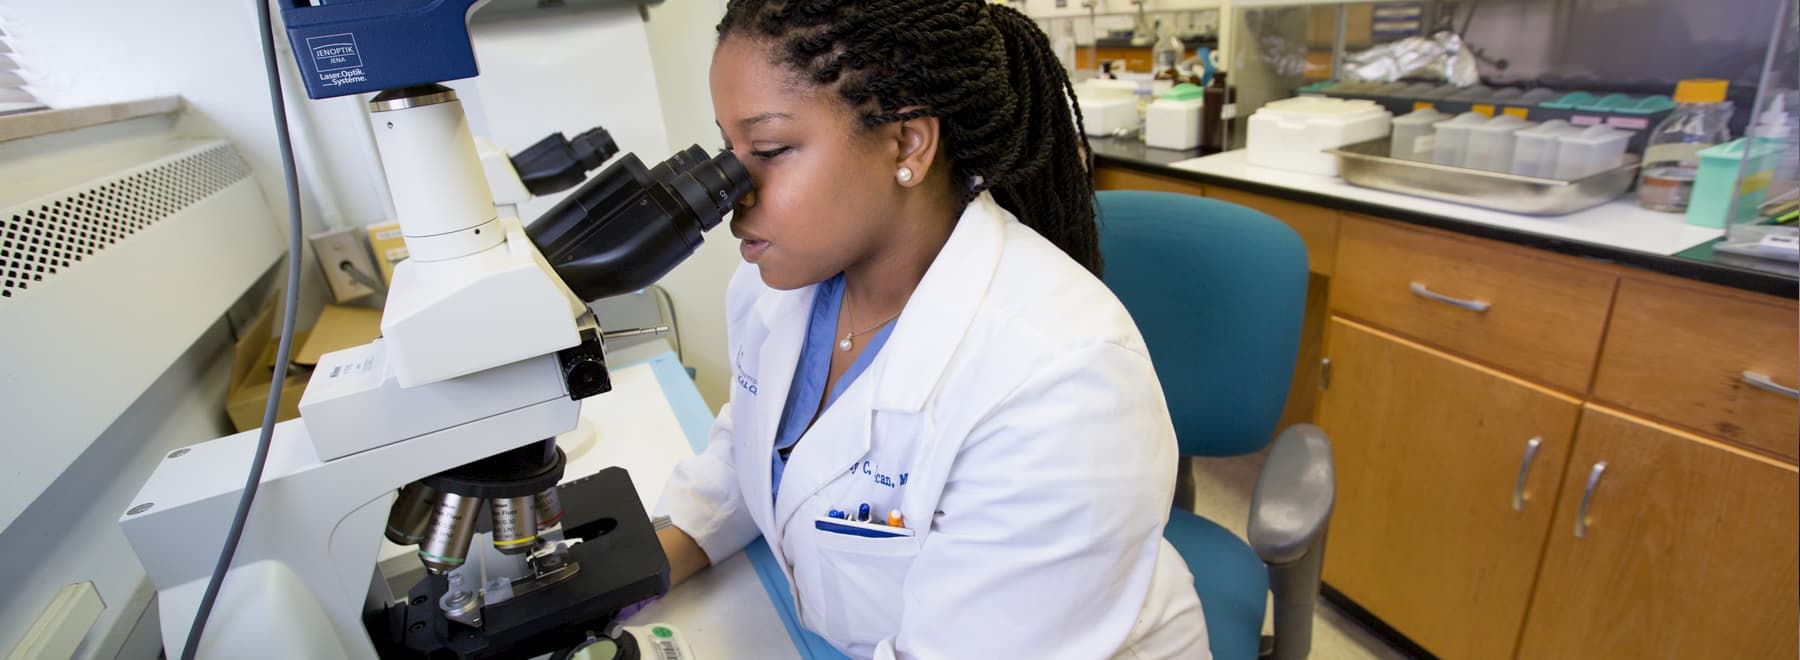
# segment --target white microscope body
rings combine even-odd
[[[581,343],[578,323],[587,309],[547,264],[516,218],[497,218],[459,101],[447,89],[419,104],[374,104],[378,142],[411,258],[396,265],[382,324],[383,339],[322,357],[301,403],[302,419],[278,423],[259,493],[200,650],[202,657],[376,657],[362,616],[388,590],[373,572],[383,529],[398,486],[575,428],[580,404],[568,396],[556,353]],[[254,430],[176,451],[161,464],[120,522],[157,588],[165,648],[180,650],[221,546],[257,439]]]
[[[644,287],[686,257],[750,187],[749,175],[729,153],[709,158],[695,146],[650,169],[627,154],[526,230],[517,218],[499,217],[460,103],[451,89],[427,84],[382,92],[370,102],[373,128],[410,257],[396,266],[382,320],[383,339],[321,357],[300,405],[301,418],[276,425],[262,480],[238,547],[199,647],[200,657],[373,658],[388,652],[474,658],[527,656],[558,649],[623,606],[666,589],[667,565],[649,522],[621,469],[559,489],[570,516],[555,502],[564,461],[551,439],[576,427],[581,398],[610,390],[597,323],[582,301]],[[144,486],[120,524],[158,591],[163,644],[173,654],[183,647],[242,490],[259,434],[253,430],[171,452]],[[480,591],[458,579],[484,502],[491,507],[494,544],[521,573],[499,575],[500,596],[482,597],[494,572],[476,573]],[[391,592],[375,565],[386,519],[388,538],[417,543],[429,576],[401,599]],[[596,130],[607,148],[582,154],[574,182],[613,153],[609,139]],[[523,462],[525,472],[494,471],[508,461]],[[553,512],[535,514],[548,499]]]

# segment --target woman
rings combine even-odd
[[[660,501],[674,525],[660,533],[676,584],[763,535],[792,585],[802,623],[851,656],[1017,658],[1208,658],[1204,623],[1189,571],[1161,536],[1172,496],[1178,451],[1168,413],[1142,339],[1123,307],[1101,282],[1091,183],[1071,88],[1042,31],[1015,10],[977,0],[733,0],[722,20],[710,78],[717,123],[758,186],[730,221],[745,261],[729,286],[727,319],[734,382],[705,452],[681,464]]]

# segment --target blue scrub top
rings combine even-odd
[[[787,459],[787,454],[821,412],[820,401],[829,372],[832,355],[840,338],[834,336],[844,291],[844,275],[840,274],[818,285],[816,291],[805,339],[779,425],[771,461],[772,469],[771,498],[778,492]],[[864,346],[860,355],[838,380],[822,404],[827,409],[874,359],[885,343],[894,324],[887,323],[873,333],[855,338]]]

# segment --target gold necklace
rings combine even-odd
[[[839,351],[848,352],[854,349],[854,340],[856,336],[869,333],[889,323],[899,316],[901,312],[896,312],[894,315],[862,331],[849,331],[838,344]],[[847,285],[846,284],[844,298],[845,315],[848,322],[853,322]]]

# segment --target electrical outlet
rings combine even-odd
[[[376,292],[347,270],[345,264],[359,272],[366,278],[379,278],[380,271],[376,268],[360,228],[346,228],[316,234],[310,237],[312,246],[335,302],[342,303],[370,296]]]

